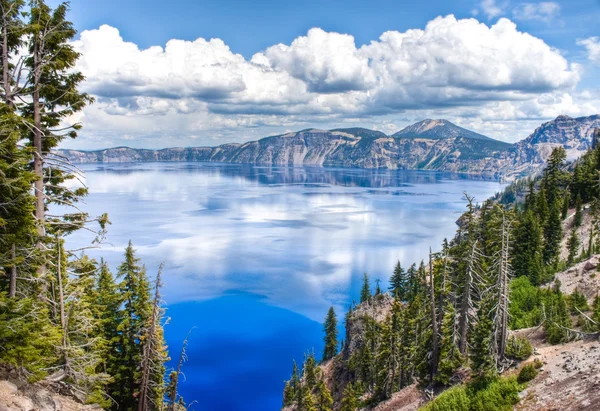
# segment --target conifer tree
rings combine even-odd
[[[435,381],[443,385],[449,385],[454,374],[463,363],[463,359],[458,346],[458,340],[456,318],[456,311],[453,305],[448,301],[445,307],[442,328],[441,332],[442,338],[440,343],[441,347],[440,359],[437,373],[435,377]]]
[[[563,236],[562,223],[560,217],[560,212],[556,203],[551,205],[547,221],[544,229],[545,245],[543,254],[544,262],[548,265],[555,264],[558,259],[560,248],[560,243]]]
[[[363,284],[361,289],[360,298],[360,303],[368,302],[371,297],[371,294],[369,276],[365,273],[364,272],[363,279]]]
[[[394,297],[402,301],[406,301],[406,298],[408,295],[409,282],[407,274],[401,265],[400,261],[398,261],[394,269],[393,275],[390,279],[390,285],[389,289]]]
[[[567,263],[568,265],[572,265],[578,255],[579,251],[580,242],[579,237],[575,229],[573,229],[567,243],[568,254]]]
[[[522,276],[527,276],[533,285],[540,285],[545,277],[544,273],[543,254],[544,247],[542,231],[537,219],[532,211],[526,210],[520,217],[515,231],[514,252],[512,260],[512,266],[517,277]]]
[[[329,360],[337,355],[338,346],[338,342],[337,338],[338,334],[337,327],[337,320],[334,308],[330,307],[324,323],[324,329],[325,335],[324,339],[325,345],[322,361],[324,362]]]
[[[317,387],[317,396],[316,407],[317,411],[332,411],[333,409],[334,401],[330,391],[329,390],[323,380],[320,380]]]
[[[305,360],[303,366],[303,378],[304,382],[310,391],[311,391],[316,387],[318,378],[317,377],[317,364],[313,354],[311,353],[306,355],[305,356]]]
[[[115,381],[111,384],[113,397],[122,409],[132,411],[138,409],[138,401],[141,378],[140,365],[142,361],[142,349],[141,340],[152,313],[152,304],[150,300],[150,286],[146,276],[146,270],[140,265],[140,261],[136,256],[131,241],[128,246],[125,251],[125,261],[119,266],[118,277],[122,279],[118,289],[123,299],[123,309],[120,315],[118,350],[120,354],[118,369],[113,376]]]
[[[350,381],[346,386],[343,392],[340,411],[357,411],[359,405],[359,401],[353,385]]]
[[[563,202],[561,217],[563,221],[564,220],[568,217],[569,206],[570,204],[570,194],[571,193],[567,192],[564,197]]]

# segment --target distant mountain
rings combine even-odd
[[[460,137],[468,139],[496,141],[488,137],[463,128],[443,119],[431,120],[433,119],[426,119],[409,126],[394,134],[393,137],[402,138],[421,138],[438,140],[439,139],[456,138]]]
[[[515,144],[513,148],[515,155],[515,163],[545,163],[552,151],[554,147],[561,146],[565,148],[567,152],[567,160],[573,160],[579,157],[591,147],[594,128],[600,128],[600,115],[595,115],[586,117],[572,118],[566,115],[562,115],[551,121],[544,123],[525,139]]]
[[[298,166],[302,165],[344,167],[436,170],[463,173],[492,175],[497,177],[514,178],[533,172],[543,166],[553,147],[560,145],[565,147],[571,158],[576,158],[591,145],[591,136],[595,127],[600,127],[600,115],[574,119],[563,116],[544,124],[525,140],[513,145],[493,139],[457,126],[446,120],[423,120],[390,136],[379,131],[360,128],[351,128],[327,130],[311,129],[268,137],[240,144],[226,144],[215,147],[168,148],[159,150],[135,149],[124,147],[93,151],[61,150],[61,153],[76,163],[116,162],[191,161],[258,164],[278,166]]]

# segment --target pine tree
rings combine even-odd
[[[305,356],[305,360],[303,366],[303,378],[304,382],[310,391],[311,391],[316,387],[318,378],[317,377],[317,364],[313,354],[311,353],[306,355]]]
[[[338,341],[337,320],[334,308],[330,307],[324,323],[324,329],[325,335],[324,339],[325,345],[322,361],[324,362],[330,360],[337,355],[338,345]]]
[[[344,389],[342,398],[340,411],[357,411],[359,404],[359,400],[352,383],[348,383]]]
[[[320,380],[317,387],[317,393],[318,391],[317,398],[316,407],[317,411],[333,411],[334,400],[329,390],[323,380]]]
[[[135,255],[131,241],[125,251],[125,261],[119,266],[118,277],[122,279],[119,289],[123,299],[123,307],[120,317],[118,351],[120,355],[118,369],[113,376],[112,395],[121,409],[132,411],[137,410],[141,377],[140,366],[142,359],[142,347],[141,340],[152,313],[152,304],[150,300],[150,288],[145,269],[139,265],[140,261]]]
[[[567,242],[567,247],[569,252],[567,262],[568,265],[572,265],[578,255],[579,251],[580,242],[579,238],[575,229],[573,229],[569,238]]]
[[[526,210],[520,217],[515,231],[514,252],[512,260],[512,266],[517,277],[522,276],[527,276],[532,284],[536,285],[540,285],[545,276],[544,272],[543,255],[544,246],[543,243],[543,236],[541,228],[537,219],[532,211]]]
[[[363,277],[363,284],[361,289],[360,298],[360,303],[363,303],[369,301],[371,297],[371,293],[370,286],[369,276],[365,273]]]
[[[561,216],[562,220],[565,220],[568,216],[569,207],[570,203],[570,194],[571,193],[567,192],[563,200],[563,204]]]
[[[401,265],[400,261],[398,261],[394,269],[393,274],[390,279],[390,285],[389,289],[395,298],[401,301],[406,301],[406,297],[408,296],[409,287],[407,274]]]
[[[559,258],[560,244],[563,236],[562,223],[560,217],[560,212],[556,202],[550,206],[551,207],[546,225],[544,229],[545,245],[543,254],[544,262],[548,265],[555,264]]]
[[[301,411],[317,411],[317,408],[316,408],[314,396],[312,394],[310,389],[306,388],[302,390],[302,398],[299,405],[298,410]]]
[[[453,305],[448,301],[445,307],[442,328],[441,332],[442,338],[440,343],[441,347],[440,359],[438,368],[438,372],[435,377],[435,381],[443,385],[450,385],[453,376],[464,361],[457,344],[458,340],[456,318],[456,311]]]

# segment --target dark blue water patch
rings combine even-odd
[[[259,411],[276,410],[280,408],[284,383],[290,377],[293,359],[300,363],[305,353],[312,348],[319,354],[323,351],[322,325],[294,312],[268,305],[261,297],[245,293],[240,293],[202,302],[188,302],[169,305],[167,315],[172,319],[164,330],[172,359],[167,366],[175,368],[182,342],[188,331],[193,327],[187,351],[188,360],[184,365],[185,380],[180,383],[180,394],[186,399],[198,401],[189,409],[196,410],[255,410]]]

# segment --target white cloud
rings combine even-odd
[[[520,4],[513,9],[513,18],[517,20],[537,20],[549,22],[557,16],[560,12],[560,5],[554,2],[541,2],[537,3],[524,3]]]
[[[591,37],[586,39],[578,39],[577,42],[578,45],[585,47],[588,53],[588,59],[596,63],[600,63],[600,37]]]
[[[457,19],[451,15],[432,20],[422,29],[384,32],[379,39],[357,48],[352,35],[328,32],[315,27],[289,44],[274,45],[248,59],[233,53],[221,39],[171,40],[165,46],[143,49],[123,39],[117,29],[105,25],[96,30],[84,31],[73,46],[83,54],[77,66],[87,78],[84,89],[98,97],[98,102],[83,112],[84,134],[105,147],[111,137],[118,144],[119,135],[140,136],[140,145],[150,146],[216,144],[231,140],[241,141],[270,134],[265,128],[279,131],[331,124],[381,124],[387,129],[398,123],[393,116],[420,117],[420,113],[433,112],[434,117],[465,115],[471,116],[475,107],[495,107],[500,103],[515,106],[535,100],[539,95],[561,95],[572,93],[579,80],[581,69],[539,38],[519,31],[514,23],[504,17],[490,27],[474,19]]]
[[[505,5],[498,5],[495,0],[481,0],[480,6],[483,12],[489,19],[494,19],[492,18],[498,17],[504,13]]]

